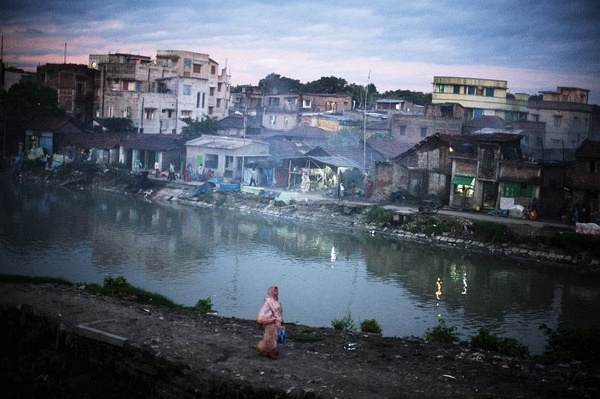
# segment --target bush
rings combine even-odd
[[[360,328],[362,332],[380,334],[382,333],[382,329],[378,323],[375,319],[364,319],[360,324]]]
[[[490,351],[497,352],[503,355],[515,357],[525,357],[529,355],[529,348],[521,344],[516,340],[512,338],[504,338],[490,333],[489,327],[483,327],[479,328],[478,335],[471,337],[470,342],[471,347],[475,349],[480,349]]]
[[[492,222],[480,221],[476,223],[474,234],[477,239],[482,241],[493,242],[505,242],[509,240],[508,233],[508,225]]]
[[[600,257],[600,236],[596,236],[581,234],[570,232],[557,232],[550,237],[548,245],[562,250],[567,254],[574,255],[584,251],[589,251],[591,256],[596,257]]]
[[[210,297],[207,298],[198,300],[198,301],[194,307],[194,309],[198,311],[203,314],[212,313],[214,313],[212,301]]]
[[[393,219],[393,213],[390,211],[378,205],[374,205],[369,208],[367,212],[367,218],[369,222],[380,223],[384,224],[387,223],[391,223]]]
[[[444,319],[440,318],[438,322],[438,326],[428,329],[427,330],[425,336],[427,340],[436,342],[447,343],[456,343],[460,341],[459,335],[456,331],[457,327],[453,326],[451,327],[447,327]]]
[[[600,366],[600,328],[596,327],[582,328],[560,326],[554,331],[544,324],[540,328],[549,338],[546,346],[546,350],[542,356],[542,359],[549,362],[566,362],[576,360],[584,362],[593,366]]]
[[[333,328],[337,330],[354,330],[355,328],[354,320],[352,318],[350,313],[349,313],[341,319],[333,319],[331,323],[332,323]]]

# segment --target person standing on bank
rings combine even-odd
[[[251,172],[251,175],[249,187],[250,185],[251,187],[254,183],[254,186],[257,186],[257,182],[258,174],[257,170],[254,167]]]
[[[160,164],[157,159],[154,164],[155,173],[155,177],[158,178],[160,174]]]
[[[276,359],[278,355],[278,348],[277,346],[279,334],[283,321],[282,315],[283,311],[278,296],[278,287],[276,286],[269,287],[267,295],[264,299],[264,303],[257,316],[256,320],[264,329],[263,339],[253,346],[259,353],[272,359]]]

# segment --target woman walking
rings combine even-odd
[[[262,340],[255,345],[256,350],[263,355],[271,358],[276,359],[278,355],[277,343],[280,330],[283,322],[282,313],[282,308],[278,296],[278,287],[272,285],[268,290],[267,296],[265,297],[263,305],[259,312],[256,320],[260,325],[264,327],[264,334]]]

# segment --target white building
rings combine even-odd
[[[214,117],[221,119],[228,115],[229,94],[230,84],[226,68],[219,70],[219,64],[206,54],[177,50],[158,50],[156,60],[146,56],[126,54],[89,55],[89,67],[100,70],[100,79],[97,96],[98,100],[94,115],[99,118],[107,118],[114,117],[131,119],[140,132],[149,133],[180,133],[184,125],[183,118],[200,119],[204,117]]]

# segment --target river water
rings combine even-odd
[[[286,322],[330,327],[332,321],[350,315],[357,328],[363,319],[376,319],[386,336],[422,336],[443,318],[448,326],[455,326],[463,339],[476,335],[478,327],[487,326],[499,336],[515,338],[530,348],[532,354],[543,352],[546,338],[539,328],[542,323],[554,329],[561,323],[573,326],[598,326],[600,310],[600,276],[580,276],[571,272],[533,266],[485,254],[476,254],[415,243],[392,241],[375,236],[352,234],[345,231],[192,207],[144,202],[135,198],[99,192],[76,191],[60,188],[19,185],[2,179],[0,187],[0,274],[62,277],[75,283],[102,283],[106,276],[123,276],[131,284],[163,295],[180,304],[193,305],[200,299],[211,298],[215,310],[222,316],[254,319],[269,285],[278,285]]]

